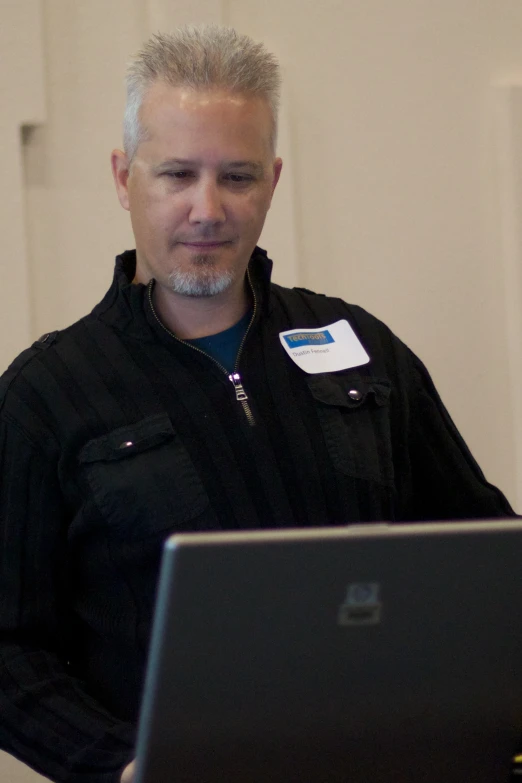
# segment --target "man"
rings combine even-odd
[[[113,285],[91,314],[61,332],[45,336],[17,359],[3,377],[0,389],[1,520],[0,691],[0,745],[55,781],[95,783],[131,780],[134,739],[162,544],[171,532],[345,524],[356,521],[445,519],[508,516],[513,513],[502,493],[487,483],[446,412],[422,363],[382,324],[360,308],[300,289],[289,290],[269,283],[271,261],[256,246],[283,164],[275,155],[279,72],[274,58],[259,45],[227,28],[206,27],[153,38],[136,58],[129,72],[124,148],[111,156],[119,202],[130,212],[137,248],[118,257]]]

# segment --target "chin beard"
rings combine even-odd
[[[216,270],[214,266],[214,259],[209,255],[199,255],[193,260],[194,268],[188,271],[174,270],[168,275],[168,286],[175,292],[186,297],[210,297],[221,293],[228,289],[234,280],[234,276],[231,270],[222,271]]]

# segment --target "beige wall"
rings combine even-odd
[[[276,261],[276,280],[336,294],[366,307],[387,322],[425,360],[455,420],[490,479],[501,486],[512,502],[522,509],[522,369],[520,357],[522,238],[519,224],[522,211],[522,8],[520,0],[365,0],[141,0],[0,0],[0,90],[6,110],[1,113],[2,186],[0,224],[3,240],[0,362],[3,366],[36,335],[64,326],[90,309],[109,285],[114,254],[133,244],[127,216],[116,203],[109,171],[109,153],[119,143],[123,95],[122,79],[126,59],[150,32],[186,21],[224,21],[265,41],[281,58],[286,80],[280,144],[286,170],[262,239]],[[20,126],[33,125],[22,146]]]
[[[0,364],[5,365],[6,360],[28,342],[32,331],[32,311],[28,282],[28,243],[29,227],[26,220],[21,141],[23,126],[45,121],[44,80],[44,58],[41,33],[41,6],[39,0],[0,0],[0,94],[2,106],[0,113],[0,149],[2,153],[0,200],[0,230],[2,235],[1,276],[3,283],[2,307],[0,311]]]

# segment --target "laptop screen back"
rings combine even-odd
[[[495,522],[353,527],[327,530],[173,536],[166,544],[139,730],[137,783],[258,783],[337,783],[449,783],[507,781],[522,724],[522,522]]]

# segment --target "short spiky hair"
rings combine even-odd
[[[133,158],[139,145],[144,138],[144,130],[141,125],[139,115],[141,106],[147,90],[153,82],[160,80],[176,87],[189,87],[195,89],[223,88],[235,92],[262,97],[268,102],[272,115],[271,145],[275,153],[277,130],[277,118],[280,94],[281,77],[277,59],[260,44],[228,27],[213,25],[194,26],[188,25],[170,34],[155,34],[131,61],[127,73],[127,100],[124,118],[124,148],[130,162]]]

